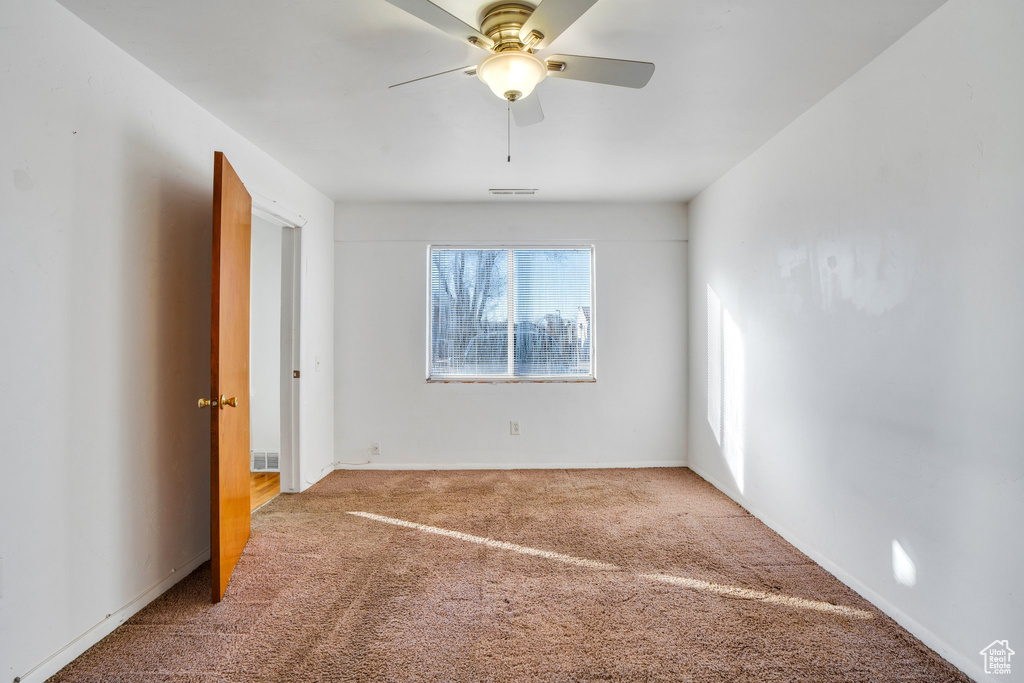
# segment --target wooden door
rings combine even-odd
[[[249,332],[251,197],[222,152],[215,152],[213,244],[211,394],[217,401],[211,416],[211,536],[212,594],[214,603],[222,599],[233,571],[250,535],[250,497],[249,370]]]

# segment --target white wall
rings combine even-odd
[[[686,270],[686,215],[682,205],[548,204],[527,201],[518,203],[358,205],[336,206],[336,456],[341,463],[365,462],[372,441],[381,441],[382,451],[370,468],[531,467],[682,464],[685,454],[686,394],[685,390]],[[427,250],[429,243],[470,244],[483,240],[517,243],[583,242],[595,244],[597,382],[592,384],[426,384]],[[509,436],[509,419],[521,420],[522,435]]]
[[[282,228],[253,215],[251,238],[250,331],[250,450],[280,453],[281,449],[281,338]]]
[[[1024,645],[1024,599],[1019,585],[1024,574],[1024,416],[1024,125],[1024,5],[1016,0],[952,0],[690,203],[690,465],[891,614],[929,645],[973,676],[982,676],[980,650],[997,638]],[[706,298],[709,285],[722,304],[725,338],[709,347]],[[721,446],[708,420],[709,374],[716,405],[724,405]]]
[[[223,149],[249,188],[305,216],[302,369],[302,468],[308,480],[332,461],[333,421],[333,203],[50,0],[5,0],[0,45],[0,251],[0,432],[4,441],[0,453],[0,557],[4,558],[0,621],[0,679],[41,680],[205,558],[209,547],[209,412],[197,410],[195,400],[209,391],[212,176],[214,150]]]

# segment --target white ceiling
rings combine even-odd
[[[562,53],[651,61],[658,66],[649,85],[641,91],[551,78],[537,86],[547,120],[530,128],[512,128],[512,163],[506,163],[505,104],[473,78],[443,89],[413,92],[389,91],[387,85],[477,62],[484,55],[381,0],[59,0],[65,6],[205,108],[336,201],[484,201],[490,187],[537,187],[543,200],[687,200],[735,165],[941,5],[946,0],[601,0],[541,54]],[[440,5],[474,26],[483,0],[435,0]]]

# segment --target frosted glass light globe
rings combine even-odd
[[[508,51],[493,54],[483,59],[477,67],[477,75],[498,97],[514,101],[529,96],[539,82],[547,76],[547,64],[530,52]]]

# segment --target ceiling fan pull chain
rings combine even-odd
[[[508,156],[507,161],[509,164],[511,160],[510,143],[510,110],[511,102],[509,99],[507,102],[507,152]]]

